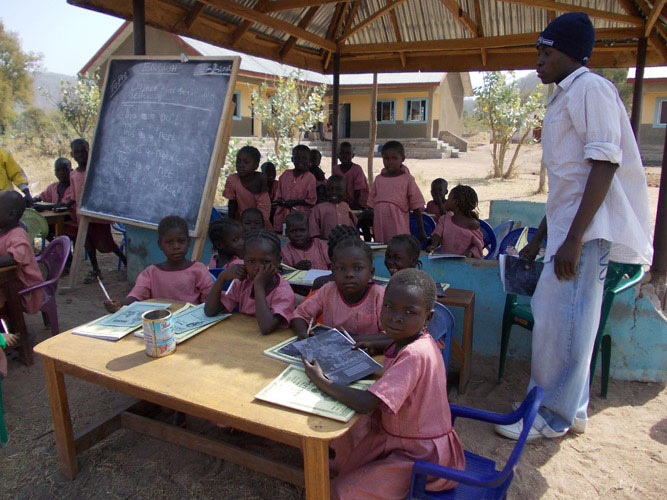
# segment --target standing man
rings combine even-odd
[[[647,184],[639,152],[624,106],[614,85],[585,67],[593,49],[596,33],[586,13],[572,12],[560,16],[550,23],[538,39],[537,75],[544,84],[555,83],[557,87],[548,102],[542,132],[543,160],[548,168],[549,186],[546,214],[536,235],[522,252],[522,256],[532,260],[536,256],[544,237],[548,236],[544,268],[531,303],[534,319],[530,389],[537,385],[544,389],[544,399],[528,438],[558,438],[570,431],[585,432],[589,395],[589,366],[600,317],[604,282],[609,260],[626,263],[650,264],[652,256]],[[496,427],[498,434],[517,440],[523,426],[521,421],[516,424]]]
[[[28,187],[28,182],[24,172],[18,165],[9,152],[4,149],[0,149],[0,191],[5,190],[12,190],[14,184],[24,194],[27,207],[32,205],[32,199]]]

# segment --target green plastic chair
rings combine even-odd
[[[46,219],[34,209],[26,209],[21,219],[21,221],[25,226],[31,242],[34,247],[34,239],[39,237],[45,239],[49,232],[49,226]]]
[[[607,397],[610,370],[611,348],[611,334],[606,327],[608,316],[615,298],[618,294],[631,288],[640,283],[644,276],[644,272],[641,265],[635,264],[624,264],[613,262],[609,262],[604,288],[600,321],[594,345],[590,368],[590,384],[592,385],[599,350],[602,350],[601,397]],[[510,335],[512,326],[516,324],[532,331],[534,324],[532,312],[529,304],[519,303],[516,294],[507,294],[503,317],[498,380],[498,384],[502,381]]]

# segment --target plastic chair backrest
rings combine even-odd
[[[113,222],[112,224],[112,228],[116,231],[124,235],[126,234],[126,229],[125,224],[117,222]]]
[[[21,294],[40,288],[44,288],[45,298],[45,302],[55,295],[58,281],[66,264],[70,250],[70,241],[68,237],[64,235],[56,238],[50,242],[40,255],[36,256],[36,261],[41,264],[46,268],[47,274],[44,282],[30,287],[20,291]]]
[[[442,340],[445,346],[442,350],[443,359],[447,371],[451,349],[451,341],[455,326],[455,320],[452,314],[447,307],[437,302],[434,305],[434,314],[427,326],[427,330],[434,339],[435,340]]]
[[[497,225],[493,230],[496,236],[497,246],[493,254],[492,259],[497,259],[498,254],[501,243],[513,228],[514,222],[513,220],[506,220]]]
[[[492,259],[497,247],[497,240],[493,228],[486,222],[480,219],[480,229],[484,237],[484,249],[487,250],[487,254],[482,258],[486,260]]]
[[[33,238],[41,237],[43,238],[47,236],[49,231],[49,226],[46,219],[34,209],[26,209],[21,219],[25,226],[25,227],[32,244]]]
[[[524,229],[525,228],[518,228],[509,232],[502,241],[499,245],[497,255],[506,254],[506,250],[508,246],[514,246],[519,238]],[[528,241],[531,241],[538,229],[530,227],[528,231]],[[546,248],[547,238],[545,237],[542,243],[542,248]]]
[[[436,225],[436,221],[430,216],[422,212],[422,219],[424,227],[427,237],[431,235],[435,229]],[[417,238],[419,234],[418,229],[417,220],[414,214],[410,212],[409,219],[410,234]],[[426,246],[426,242],[421,242],[421,247],[423,250]]]
[[[209,223],[211,223],[215,221],[223,218],[223,217],[218,210],[214,207],[212,207],[211,211],[211,215],[209,221]]]

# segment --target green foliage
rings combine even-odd
[[[628,72],[627,68],[600,68],[598,69],[592,69],[591,71],[598,74],[611,81],[617,89],[621,98],[625,105],[627,113],[630,113],[632,104],[632,99],[633,89],[632,85],[627,82]]]
[[[58,156],[66,156],[69,152],[69,145],[72,135],[71,130],[63,120],[60,112],[56,111],[47,114],[41,109],[30,107],[23,112],[14,120],[10,129],[10,135],[21,142],[29,149],[36,150],[40,155],[51,157]]]
[[[288,167],[290,161],[292,142],[299,134],[310,130],[314,124],[326,118],[326,112],[324,98],[327,88],[325,84],[315,87],[304,83],[300,80],[301,72],[294,72],[285,78],[280,77],[277,83],[263,82],[257,90],[253,91],[251,102],[255,115],[261,119],[263,127],[274,142],[274,152],[269,154],[267,159],[275,164],[279,171]]]
[[[87,74],[78,75],[78,80],[76,84],[68,83],[61,80],[61,98],[57,105],[58,109],[62,115],[63,120],[71,127],[78,136],[86,139],[91,140],[93,131],[96,124],[100,106],[100,92],[96,75],[91,75]]]
[[[6,128],[17,115],[16,106],[28,107],[32,101],[33,78],[30,74],[39,63],[40,57],[31,53],[25,53],[21,50],[18,36],[14,33],[5,30],[3,25],[0,21],[0,132],[4,132]]]
[[[540,124],[544,113],[544,106],[541,91],[541,85],[533,92],[523,97],[515,81],[513,72],[488,72],[484,75],[483,86],[475,89],[478,118],[486,123],[491,132],[493,168],[493,177],[500,178],[508,178],[515,175],[516,161],[521,146],[527,141],[532,140],[532,130]],[[519,138],[507,168],[505,164],[510,147],[514,138]]]

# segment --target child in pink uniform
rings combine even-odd
[[[223,218],[215,221],[209,225],[209,237],[213,245],[214,251],[208,266],[210,269],[225,268],[231,265],[243,264],[242,256],[243,242],[241,224],[236,220],[227,218]]]
[[[446,211],[445,206],[446,202],[446,198],[448,191],[448,184],[446,180],[442,178],[437,178],[431,182],[431,192],[432,200],[427,203],[425,212],[432,215],[437,222]]]
[[[238,220],[245,209],[250,208],[256,208],[262,213],[264,224],[268,224],[270,219],[271,201],[268,189],[266,176],[261,172],[257,172],[261,155],[258,149],[252,146],[244,146],[237,152],[236,161],[236,173],[231,175],[227,178],[223,192],[223,196],[229,200],[229,216]]]
[[[422,242],[427,240],[421,216],[425,201],[412,175],[402,170],[402,163],[405,159],[404,149],[401,143],[397,141],[389,141],[382,147],[382,154],[384,169],[381,174],[375,180],[367,203],[373,210],[373,218],[374,236],[376,242],[388,243],[391,238],[398,234],[410,234],[409,211],[412,211],[416,218],[419,230],[419,238]]]
[[[461,470],[465,469],[465,457],[460,441],[451,424],[451,412],[447,398],[446,375],[440,349],[426,331],[426,325],[432,316],[436,292],[434,282],[425,272],[414,269],[405,269],[395,274],[387,286],[382,308],[381,321],[384,331],[394,342],[386,349],[383,375],[366,391],[335,384],[324,376],[316,359],[311,364],[304,359],[306,373],[319,389],[358,412],[371,414],[358,420],[349,432],[330,443],[336,454],[334,464],[335,477],[331,484],[331,500],[405,499],[408,494],[412,468],[415,460],[422,460]],[[456,483],[438,478],[429,478],[427,490],[438,491],[455,487]]]
[[[55,204],[54,208],[71,208],[74,204],[74,200],[70,183],[71,163],[67,158],[58,158],[55,162],[54,169],[56,178],[59,180],[51,184],[35,198],[32,200],[36,202],[39,201]],[[76,237],[77,231],[77,223],[68,217],[63,226],[64,234],[71,238]]]
[[[165,262],[155,265],[151,265],[141,272],[137,278],[134,286],[126,298],[120,301],[116,300],[108,300],[104,302],[105,308],[112,313],[118,310],[121,306],[149,299],[167,299],[197,304],[203,303],[214,284],[207,267],[202,262],[192,262],[186,259],[189,243],[188,227],[186,221],[180,217],[171,215],[162,219],[158,226],[158,245],[167,258]]]
[[[289,239],[288,243],[282,246],[282,261],[289,266],[303,270],[316,269],[325,270],[330,268],[330,260],[328,254],[328,247],[325,241],[318,238],[312,238],[309,231],[308,220],[304,213],[298,212],[292,212],[287,216],[286,223],[286,235]]]
[[[343,200],[345,195],[345,177],[336,174],[331,176],[326,183],[326,190],[328,201],[317,204],[310,213],[309,220],[310,233],[314,237],[328,238],[332,228],[338,225],[347,225],[354,228],[357,221],[348,204]]]
[[[270,219],[266,227],[273,227],[273,219],[276,208],[276,202],[278,195],[278,182],[276,182],[276,166],[271,162],[266,162],[261,165],[261,170],[267,178],[267,185],[271,204]]]
[[[309,170],[315,178],[316,182],[317,204],[326,201],[326,177],[324,172],[320,167],[322,155],[317,149],[310,149],[310,155]]]
[[[359,210],[367,207],[367,202],[369,194],[369,190],[368,181],[360,165],[352,162],[354,155],[352,146],[349,142],[345,141],[339,145],[338,157],[341,163],[332,167],[332,175],[342,175],[346,181],[346,193],[345,200],[353,210]]]
[[[0,191],[0,268],[15,265],[19,266],[16,273],[21,289],[23,289],[42,283],[43,279],[35,258],[32,245],[25,230],[18,225],[25,208],[25,199],[17,191]],[[38,313],[43,303],[43,289],[37,289],[21,296],[21,301],[24,312],[31,314]],[[0,291],[0,316],[5,307],[6,299],[4,287]]]
[[[419,259],[421,248],[418,240],[413,236],[409,234],[403,234],[392,237],[385,252],[385,265],[391,276],[401,270],[411,268],[421,268],[421,263]]]
[[[244,210],[241,216],[240,221],[243,235],[265,228],[264,220],[263,216],[260,211],[256,208],[251,207]]]
[[[434,251],[440,244],[444,253],[452,253],[477,258],[483,258],[482,252],[484,245],[484,239],[480,227],[478,215],[476,211],[478,203],[477,195],[471,187],[458,184],[451,192],[446,204],[447,212],[439,220],[435,230],[431,236],[431,242],[426,251]]]
[[[262,334],[268,334],[278,328],[287,328],[295,306],[295,296],[289,284],[281,278],[278,272],[281,262],[280,241],[274,233],[266,230],[260,230],[246,235],[244,243],[244,266],[242,274],[232,269],[222,271],[206,300],[205,311],[206,315],[213,316],[221,312],[233,312],[238,305],[238,312],[255,316]],[[226,292],[222,291],[224,282],[231,278],[235,278]]]
[[[274,231],[282,233],[283,224],[288,213],[293,210],[303,212],[308,215],[317,201],[315,177],[308,171],[310,159],[310,149],[304,145],[298,145],[293,148],[292,155],[292,161],[295,168],[284,172],[279,178],[278,197],[276,201],[277,207],[274,217]]]
[[[380,312],[385,288],[371,281],[374,271],[372,249],[358,238],[347,238],[336,245],[332,257],[332,270],[334,281],[327,283],[301,303],[295,311],[291,326],[300,338],[305,338],[310,320],[317,322],[321,315],[321,323],[336,328],[344,327],[353,337],[362,336],[367,340],[381,341],[388,338],[381,333]]]

